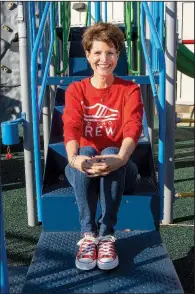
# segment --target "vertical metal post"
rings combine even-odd
[[[55,104],[55,97],[56,87],[55,85],[51,85],[47,87],[46,91],[46,95],[49,94],[47,97],[48,97],[49,101],[50,119],[50,126],[51,124],[51,123],[53,111]],[[46,52],[48,52],[49,48],[48,39],[49,41],[49,30],[48,30],[50,23],[49,25],[49,20],[48,18],[48,22],[45,28],[45,48]],[[49,75],[50,77],[54,77],[55,75],[54,57],[54,55],[52,55],[50,64]],[[54,12],[54,28],[56,28],[56,19],[55,17],[57,13]],[[53,7],[53,8],[55,11],[56,7],[55,4]]]
[[[91,26],[91,3],[92,2],[88,1],[88,26]]]
[[[146,114],[148,126],[148,131],[151,144],[152,147],[153,143],[153,139],[154,121],[154,101],[151,86],[149,85],[142,85],[142,91],[144,99],[144,103]],[[145,34],[147,50],[150,56],[151,56],[152,56],[151,34],[150,32],[150,28],[148,23],[146,20],[145,27]],[[142,74],[146,74],[147,75],[149,74],[146,65],[144,56],[142,56]],[[149,3],[148,5],[151,12],[151,9],[152,3]],[[151,61],[152,59],[152,57],[151,57]]]
[[[166,49],[165,53],[166,67],[166,145],[165,174],[164,200],[164,213],[163,224],[167,224],[172,223],[173,219],[173,204],[175,191],[174,190],[174,169],[175,129],[175,115],[176,85],[176,36],[177,38],[176,30],[177,8],[177,2],[167,2],[165,10],[166,36]]]
[[[44,147],[44,159],[46,163],[47,155],[48,145],[49,141],[50,131],[50,124],[51,118],[50,107],[49,90],[47,85],[45,93],[44,103],[42,111],[43,119],[43,129]]]
[[[43,130],[44,148],[44,159],[46,163],[48,146],[50,132],[51,116],[50,109],[50,105],[49,90],[47,85],[44,97],[44,104],[42,109],[43,121]],[[44,66],[42,69],[42,73],[45,66],[45,53],[48,52],[48,42],[49,38],[48,29],[48,24],[46,24],[44,36],[42,41],[43,47],[44,62]],[[42,8],[41,6],[42,12],[44,8],[43,3],[42,1],[41,4]],[[43,78],[43,73],[42,76]]]
[[[160,9],[159,14],[160,19],[159,22],[159,35],[162,45],[163,49],[164,47],[164,2],[160,1],[159,4],[159,11]]]
[[[95,1],[95,22],[100,22],[101,20],[100,6],[100,2],[99,1]]]
[[[19,43],[20,69],[21,91],[22,110],[26,115],[26,120],[24,124],[24,155],[25,171],[26,193],[27,204],[28,224],[30,226],[34,226],[38,223],[37,217],[36,198],[34,178],[34,169],[33,162],[34,164],[33,153],[33,134],[32,117],[31,106],[30,83],[30,58],[29,29],[27,18],[27,3],[23,2],[18,2],[18,29]]]
[[[0,293],[4,294],[9,293],[9,289],[8,274],[7,258],[6,251],[5,233],[4,228],[4,218],[3,205],[1,189],[1,176],[0,178],[0,230],[0,251],[1,273],[1,289]],[[1,170],[1,161],[0,163],[0,172]]]
[[[107,1],[104,1],[104,22],[107,22]]]

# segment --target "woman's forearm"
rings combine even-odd
[[[136,146],[134,140],[132,138],[128,137],[123,140],[119,153],[119,156],[123,159],[125,164],[126,164],[128,160],[132,154],[135,149]]]
[[[77,141],[75,140],[70,140],[72,141],[67,142],[66,146],[66,150],[68,159],[69,162],[73,156],[78,155],[79,145]]]

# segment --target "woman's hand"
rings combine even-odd
[[[91,163],[90,165],[89,160],[92,159],[88,156],[80,155],[76,155],[74,159],[71,162],[70,160],[70,165],[81,172],[83,172],[83,173],[89,168],[91,168]]]
[[[86,173],[88,177],[106,176],[107,175],[111,172],[112,172],[118,169],[127,163],[125,161],[121,156],[114,154],[109,154],[107,155],[98,155],[91,159],[90,160],[91,168],[87,168]]]

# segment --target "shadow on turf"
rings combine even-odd
[[[22,233],[21,235],[17,233],[11,232],[5,232],[5,237],[7,241],[7,252],[8,264],[11,265],[30,265],[31,260],[38,241],[39,240],[40,232],[37,232],[37,236],[30,236],[26,234]],[[12,251],[12,243],[16,244],[16,248],[15,249],[13,253]]]
[[[189,181],[194,181],[194,177],[191,178],[179,179],[174,180],[175,183],[177,183]]]
[[[190,160],[188,158],[185,162],[185,160],[177,161],[175,163],[175,169],[183,168],[190,167],[194,167],[194,160]],[[185,159],[185,158],[186,157],[182,158]]]
[[[178,149],[176,150],[181,149],[187,149],[192,148],[193,151],[194,145],[193,141],[192,143],[187,144],[183,143],[185,144],[177,144],[175,145],[175,149]]]
[[[191,216],[182,217],[174,218],[174,223],[179,223],[185,221],[194,220],[194,215],[189,215]]]
[[[194,245],[189,251],[185,257],[175,260],[173,262],[175,268],[181,283],[185,294],[189,294],[194,293]]]

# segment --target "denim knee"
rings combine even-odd
[[[98,155],[98,153],[96,149],[92,147],[88,146],[84,146],[86,147],[81,147],[79,150],[79,155],[92,156]]]
[[[101,155],[114,154],[118,154],[119,152],[119,148],[115,147],[108,147],[104,149],[101,153]]]

